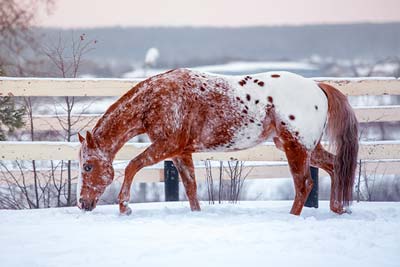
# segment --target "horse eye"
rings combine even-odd
[[[92,169],[92,165],[88,164],[83,166],[85,172],[90,172]]]

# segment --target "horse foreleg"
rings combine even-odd
[[[320,168],[324,170],[330,175],[331,179],[331,188],[330,205],[330,209],[334,212],[340,214],[344,213],[345,211],[343,207],[343,201],[340,195],[335,192],[337,192],[338,182],[334,173],[334,164],[335,156],[324,149],[321,144],[318,144],[315,149],[312,153],[311,158],[311,165]]]
[[[192,211],[200,211],[200,205],[197,198],[197,187],[195,177],[195,171],[193,162],[191,154],[186,154],[172,159],[174,164],[178,170],[182,180],[187,196],[189,200],[190,207]]]
[[[173,157],[178,151],[179,147],[169,140],[163,141],[158,141],[149,146],[148,148],[132,160],[131,160],[125,170],[125,176],[119,195],[119,203],[120,213],[128,215],[132,212],[128,205],[130,198],[130,190],[133,179],[135,175],[138,171],[144,167],[152,165],[167,158]]]

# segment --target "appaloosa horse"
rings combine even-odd
[[[331,189],[330,210],[342,214],[351,201],[358,150],[358,124],[354,113],[345,96],[335,88],[323,83],[318,84],[311,80],[289,72],[270,72],[244,76],[225,76],[203,73],[186,69],[176,69],[144,80],[131,89],[110,107],[85,138],[79,135],[81,146],[80,154],[81,180],[78,184],[79,208],[90,211],[94,209],[99,198],[113,179],[114,175],[112,164],[116,154],[127,141],[136,135],[147,133],[152,143],[145,151],[131,160],[125,170],[125,178],[119,196],[120,214],[130,214],[131,210],[128,206],[132,181],[135,175],[140,169],[168,158],[172,159],[180,174],[192,210],[200,210],[196,192],[196,185],[192,153],[206,151],[231,151],[249,148],[261,143],[272,136],[276,146],[285,152],[294,181],[296,193],[291,213],[299,215],[313,185],[309,165],[324,169],[331,177]],[[325,127],[336,151],[335,155],[325,151],[320,143]]]

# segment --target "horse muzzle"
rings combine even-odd
[[[86,200],[82,198],[80,198],[77,205],[79,208],[85,211],[91,211],[96,207],[97,201],[95,200]]]

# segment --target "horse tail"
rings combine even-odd
[[[359,146],[358,141],[358,122],[354,112],[347,99],[347,97],[335,88],[327,84],[319,83],[319,87],[324,91],[328,99],[328,119],[327,132],[329,140],[335,149],[336,154],[334,162],[334,174],[335,178],[333,184],[333,194],[335,202],[344,206],[349,206],[352,201],[353,188],[357,163],[357,158]]]

